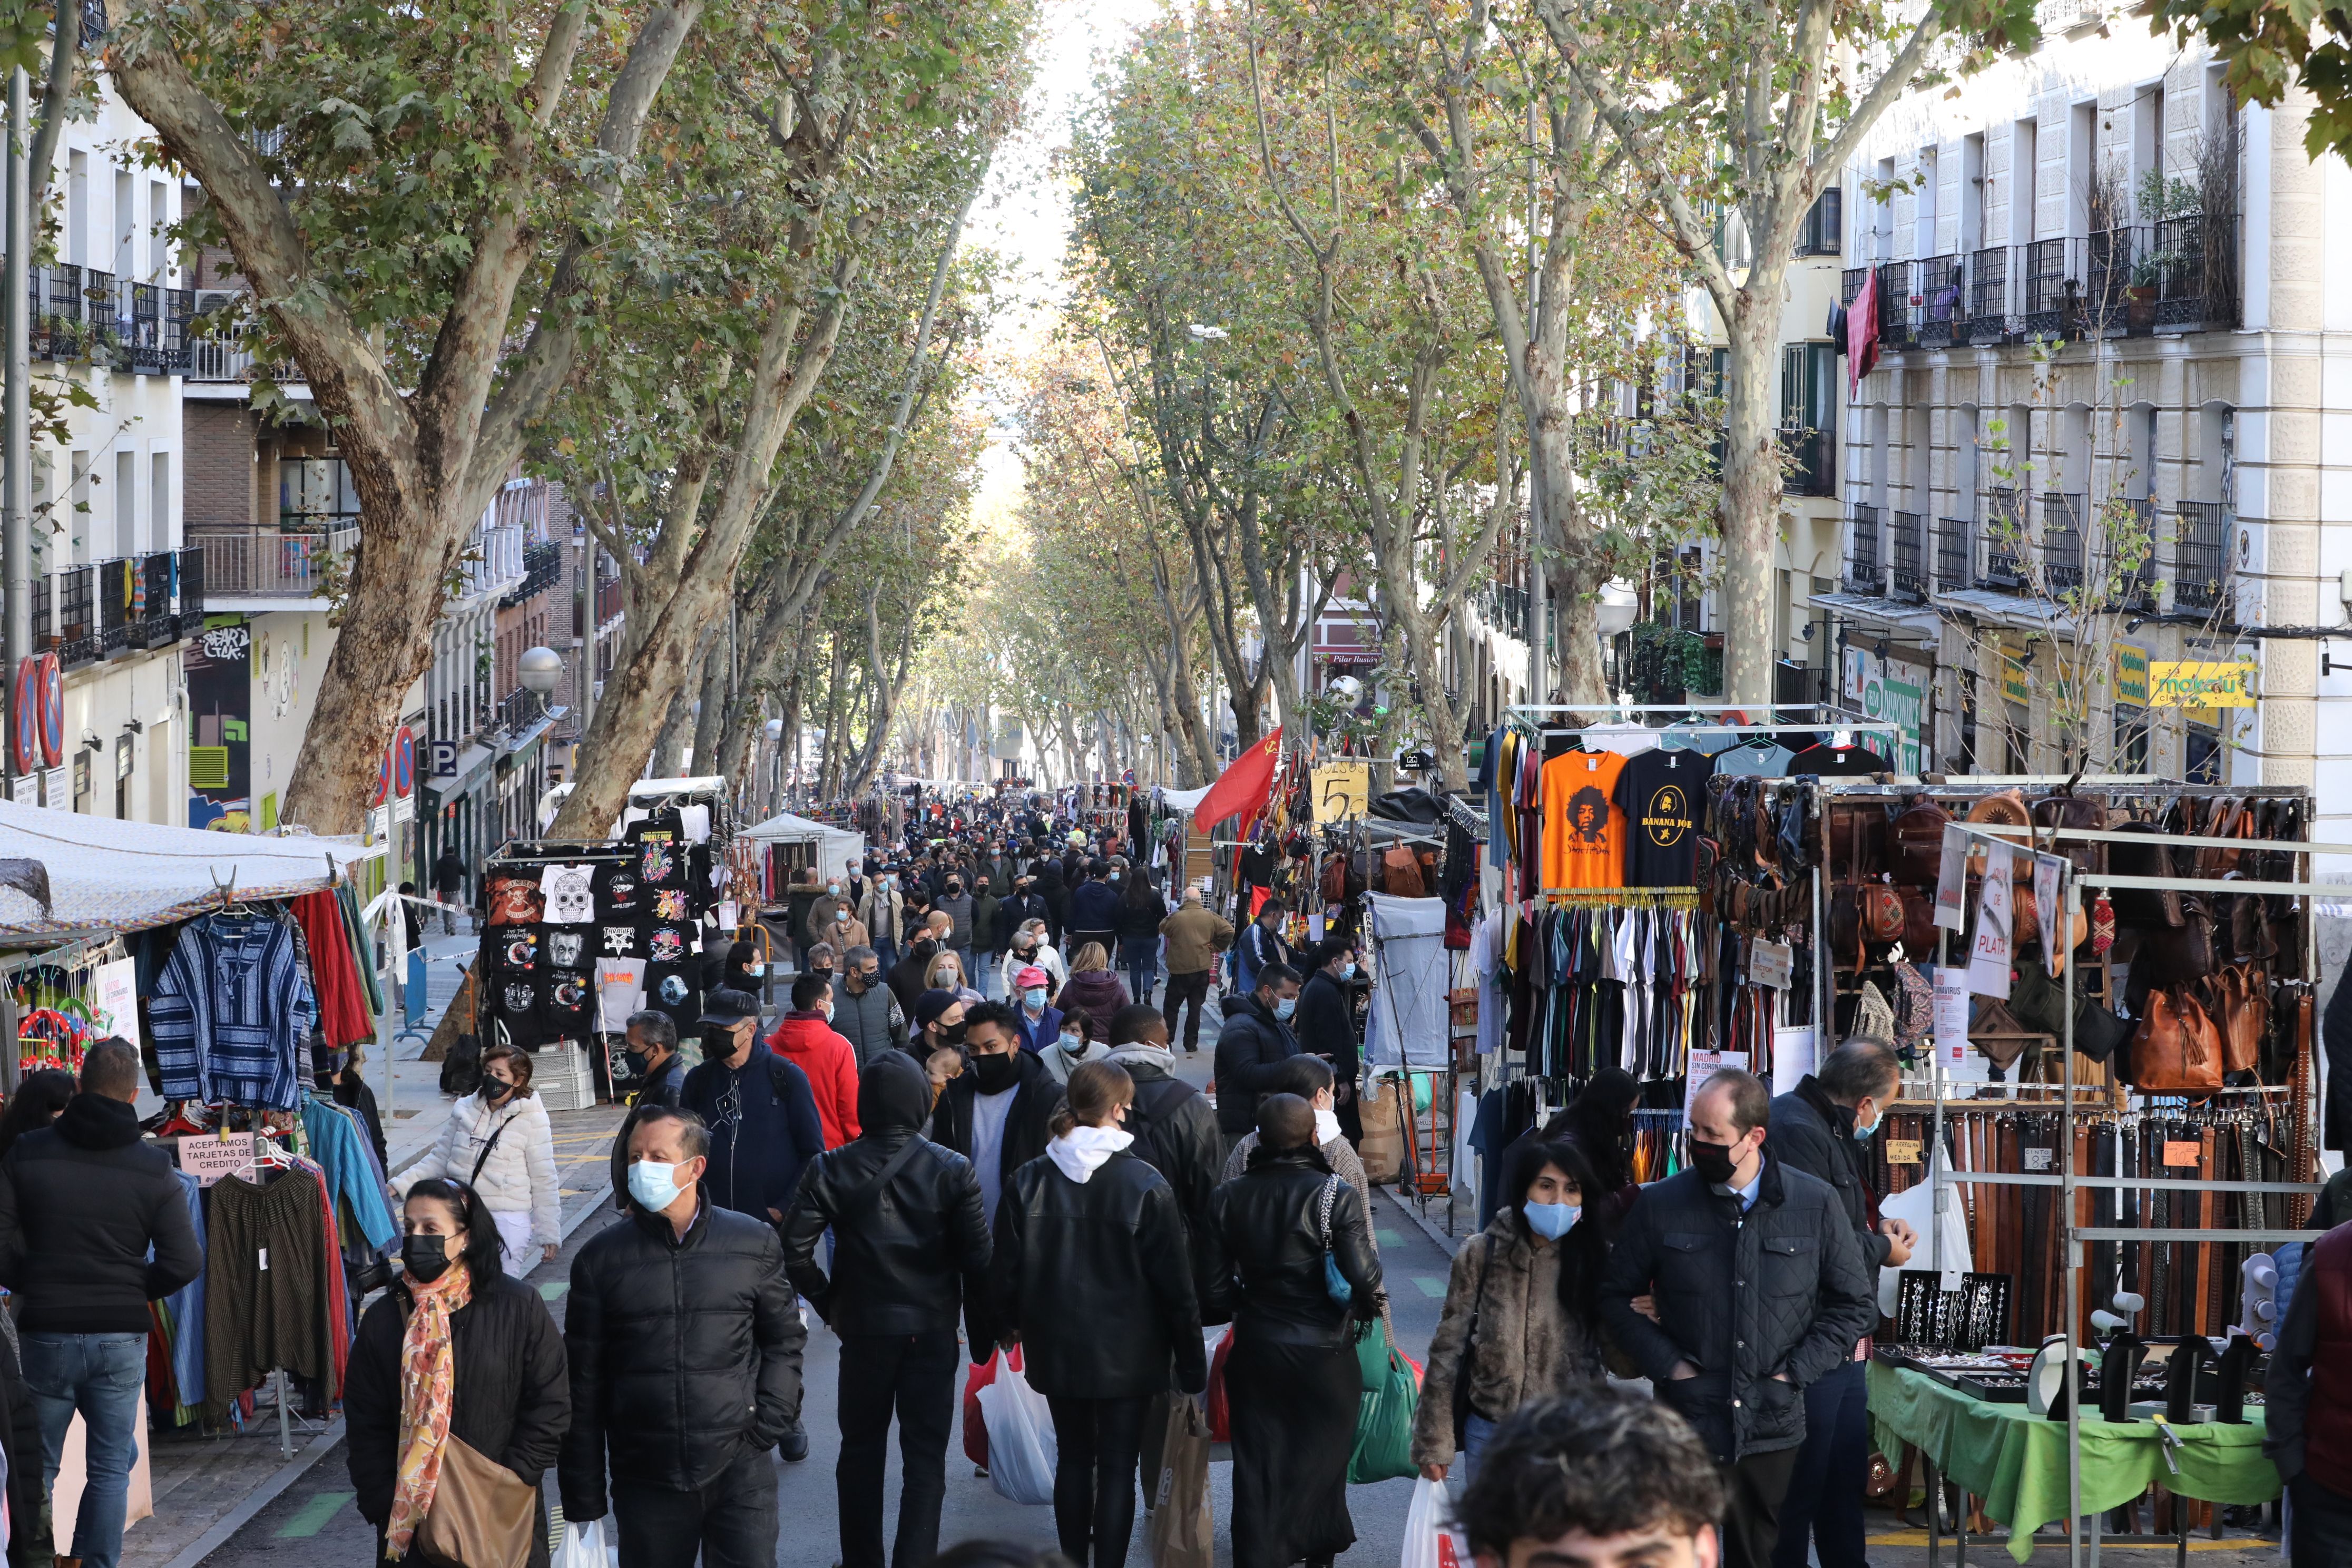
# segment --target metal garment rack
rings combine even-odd
[[[2093,1568],[2100,1563],[2105,1513],[2093,1514],[2084,1531],[2082,1500],[2080,1384],[2083,1242],[2281,1241],[2317,1239],[2324,1232],[2259,1227],[2141,1227],[2077,1224],[2075,1198],[2080,1190],[2180,1190],[2317,1194],[2321,1187],[2310,1183],[2209,1182],[2166,1178],[2086,1175],[2076,1169],[2074,1137],[2062,1136],[2058,1173],[1958,1173],[1947,1170],[1943,1157],[1945,1089],[1940,1047],[1931,1066],[1934,1128],[1929,1179],[1937,1189],[1931,1198],[1930,1268],[1940,1273],[1940,1226],[1944,1188],[1967,1185],[2040,1186],[2060,1189],[2060,1233],[2065,1267],[2063,1342],[2067,1384],[2068,1552],[2069,1568],[2082,1568],[2086,1548]],[[2303,900],[2304,973],[2317,974],[2317,936],[2308,900],[2343,892],[2343,885],[2310,882],[2310,856],[2352,852],[2352,846],[2291,841],[1954,823],[1968,837],[2028,848],[2064,842],[2129,842],[2174,847],[2262,848],[2305,857],[2304,881],[2140,877],[2080,872],[2066,859],[2061,871],[2061,922],[2084,888],[2294,896]],[[2063,974],[2063,1099],[2049,1107],[2072,1119],[2084,1110],[2077,1102],[2074,1039],[2076,964],[2068,963]],[[2193,798],[2259,796],[2309,799],[2308,790],[2179,786],[2160,793]],[[1928,1513],[1931,1565],[1934,1561],[1940,1494],[1930,1460]],[[1938,928],[1938,969],[1948,962],[1949,930]],[[1965,1557],[1965,1510],[1958,1548]],[[2185,1554],[2187,1526],[2179,1523],[2180,1552]]]

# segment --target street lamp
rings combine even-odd
[[[551,648],[541,645],[526,650],[518,658],[518,677],[523,688],[539,696],[541,715],[545,717],[549,707],[547,700],[561,680],[563,670],[562,657]]]

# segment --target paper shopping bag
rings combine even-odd
[[[1160,1465],[1151,1493],[1150,1543],[1154,1568],[1214,1568],[1215,1552],[1208,1473],[1211,1439],[1209,1426],[1198,1402],[1188,1395],[1171,1399],[1162,1436]]]

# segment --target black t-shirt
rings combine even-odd
[[[1865,776],[1889,771],[1889,764],[1875,752],[1864,747],[1834,748],[1827,745],[1816,744],[1794,754],[1788,765],[1789,776]]]
[[[541,983],[540,1010],[547,1038],[583,1039],[588,1032],[594,998],[593,982],[585,973],[553,972]]]
[[[637,840],[636,869],[643,882],[648,888],[683,888],[687,879],[685,848],[675,834],[667,830],[645,831]]]
[[[631,923],[646,912],[650,900],[634,857],[623,863],[600,866],[594,875],[593,885],[597,920],[607,924]]]
[[[645,943],[639,926],[624,924],[599,927],[600,943],[597,956],[608,958],[643,957]]]
[[[504,976],[528,976],[536,973],[541,965],[541,932],[537,926],[515,925],[497,928],[487,933],[485,943],[492,960],[492,973]]]
[[[1699,830],[1707,784],[1714,772],[1714,758],[1685,750],[1654,749],[1630,757],[1620,771],[1612,800],[1625,818],[1623,882],[1626,887],[1687,887],[1693,885]]]

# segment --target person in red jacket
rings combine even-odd
[[[772,1050],[802,1068],[810,1082],[821,1121],[824,1147],[832,1151],[861,1136],[856,1109],[858,1063],[851,1042],[830,1026],[834,999],[828,976],[809,972],[794,981],[791,994],[792,1006],[767,1042]]]

